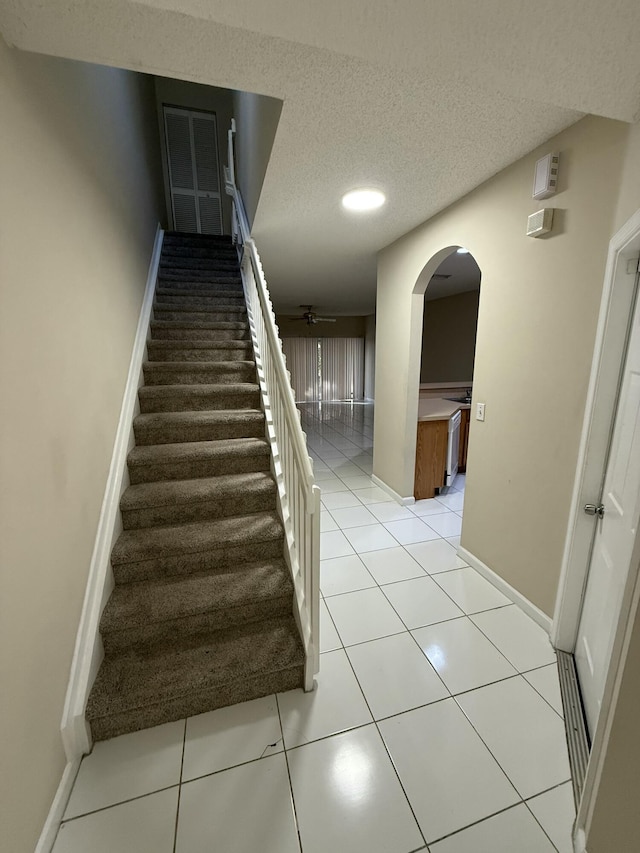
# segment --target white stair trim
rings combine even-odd
[[[71,668],[61,725],[61,732],[67,760],[72,763],[91,750],[91,737],[85,714],[88,697],[104,655],[99,629],[101,614],[114,585],[110,562],[111,549],[122,529],[119,508],[120,497],[128,485],[127,454],[134,445],[133,420],[138,408],[138,389],[143,383],[142,365],[146,355],[146,346],[164,232],[158,224],[142,305],[138,322],[106,486],[100,514]]]
[[[507,597],[549,634],[552,626],[552,619],[542,611],[528,599],[474,555],[460,545],[457,552],[459,557],[470,566],[475,569],[497,589]]]
[[[78,758],[68,762],[64,770],[45,823],[35,849],[35,853],[50,853],[54,845],[61,822],[80,766],[81,758]]]

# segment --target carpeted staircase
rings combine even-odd
[[[294,589],[283,556],[283,529],[276,511],[276,486],[269,471],[271,463],[236,253],[228,238],[167,233],[164,238],[143,387],[139,389],[140,413],[133,422],[136,444],[127,458],[131,484],[121,498],[123,530],[110,555],[116,585],[104,610],[100,628],[106,655],[89,698],[87,715],[95,741],[302,685],[304,654],[292,613]]]

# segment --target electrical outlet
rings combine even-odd
[[[476,420],[481,421],[485,421],[485,403],[476,403]]]

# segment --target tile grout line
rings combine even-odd
[[[298,840],[300,853],[303,853],[303,848],[301,832],[295,800],[287,751],[281,713],[279,705],[278,695],[274,693],[277,711],[282,740],[283,750],[287,772],[287,776],[289,784],[289,793]]]
[[[395,763],[381,732],[363,688],[358,677],[357,673],[349,656],[345,648],[345,655],[372,719],[373,724],[382,743],[385,751],[388,757],[406,801],[408,805],[419,832],[424,842],[425,848],[427,845],[427,841],[418,820]]]
[[[184,722],[182,750],[181,757],[179,781],[175,823],[174,834],[173,853],[176,853],[178,828],[182,787],[183,783],[183,778],[184,760],[186,745],[186,735],[188,720],[188,718],[185,718]]]
[[[169,785],[150,791],[120,800],[116,802],[90,810],[66,819],[61,822],[60,826],[86,817],[92,815],[112,809],[122,805],[149,797],[162,792],[170,790],[174,788],[179,788],[179,783],[175,784]]]

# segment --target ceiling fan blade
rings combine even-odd
[[[330,322],[334,323],[338,320],[336,318],[332,318],[316,317],[315,320],[317,322]]]

